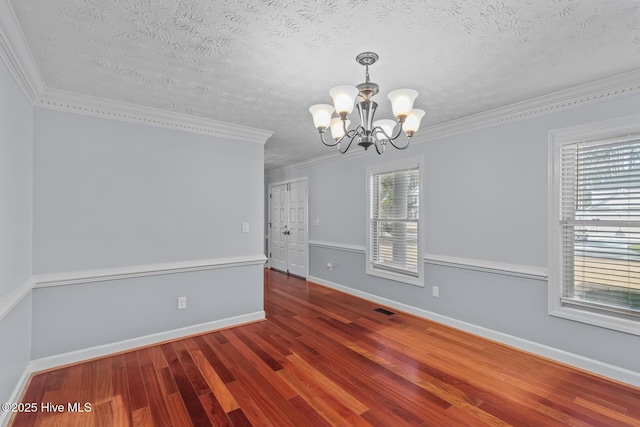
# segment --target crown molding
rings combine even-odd
[[[623,96],[640,93],[640,70],[635,70],[630,72],[606,78],[534,98],[454,120],[422,129],[416,136],[416,143],[419,143],[439,138],[526,119],[608,100]]]
[[[264,144],[273,132],[199,117],[119,102],[52,89],[47,87],[25,38],[9,0],[0,0],[0,55],[30,102],[35,106],[72,112],[178,130]],[[633,93],[640,91],[640,70],[630,72],[510,105],[424,128],[414,138],[413,144],[533,117]],[[283,167],[265,170],[267,174],[296,170],[332,161],[341,156],[337,153]],[[363,155],[359,152],[352,155]]]
[[[45,87],[43,79],[36,64],[35,60],[19,25],[13,9],[8,0],[0,0],[0,57],[3,59],[12,75],[30,103],[35,104],[39,93],[43,91]]]
[[[527,119],[543,115],[630,95],[640,93],[640,69],[630,72],[534,98],[524,101],[446,122],[421,129],[413,138],[411,145],[419,144],[441,138]],[[369,154],[362,150],[343,155],[336,153],[281,167],[265,170],[267,176],[293,172],[336,160]]]
[[[96,97],[64,91],[46,88],[36,99],[33,106],[88,115],[153,126],[180,130],[198,134],[211,135],[231,139],[261,144],[265,144],[274,132],[260,129],[173,112]]]
[[[230,139],[262,144],[263,146],[274,132],[204,118],[90,96],[48,88],[42,76],[13,10],[8,0],[0,0],[0,55],[28,100],[33,106],[82,114],[159,127],[179,130]]]
[[[351,151],[342,155],[338,152],[333,152],[329,154],[305,160],[292,164],[273,168],[265,169],[265,176],[270,177],[306,169],[310,167],[316,166],[327,163],[332,163],[338,160],[344,160],[362,156],[366,153],[369,154],[367,151],[362,150],[358,151]]]

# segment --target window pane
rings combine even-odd
[[[373,179],[374,183],[372,202],[372,218],[404,219],[407,218],[418,219],[419,211],[419,173],[417,169],[405,171],[398,171],[374,175]]]
[[[640,315],[640,139],[602,143],[567,144],[563,149],[562,166],[562,190],[561,194],[563,245],[563,295],[565,303],[580,303],[603,310],[618,311]]]
[[[630,141],[622,143],[616,143],[578,147],[576,165],[578,170],[576,186],[577,187],[576,218],[588,220],[597,219],[627,219],[640,220],[640,141]]]
[[[419,172],[418,167],[404,170],[391,171],[371,175],[370,238],[370,263],[372,268],[391,271],[412,276],[418,276],[419,268],[419,244],[418,240],[419,232],[418,228],[419,212]]]
[[[416,222],[389,221],[375,220],[372,229],[375,230],[372,261],[378,268],[386,268],[406,270],[416,274],[418,273],[418,226]]]
[[[574,235],[573,253],[568,255],[572,257],[572,264],[573,280],[565,285],[564,296],[592,303],[598,303],[614,307],[640,311],[640,228],[625,227],[573,226],[570,230]]]

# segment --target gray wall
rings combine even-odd
[[[0,59],[0,303],[8,300],[9,294],[28,280],[32,273],[32,147],[33,109],[9,72],[4,62]],[[29,295],[7,313],[0,313],[0,383],[0,402],[6,402],[30,360],[31,328],[31,300]]]
[[[33,294],[33,341],[32,358],[36,359],[140,337],[263,311],[263,266],[254,265],[127,279],[122,279],[34,289]],[[176,310],[176,300],[178,296],[187,296],[187,310]]]
[[[259,144],[217,138],[183,132],[49,110],[37,109],[35,113],[34,146],[34,270],[36,274],[237,256],[262,253],[263,215],[263,169],[264,147]],[[241,233],[241,222],[250,223],[250,233]]]
[[[371,164],[418,155],[424,155],[424,251],[429,254],[547,269],[547,169],[548,131],[633,114],[640,113],[640,96],[634,95],[584,105],[469,132],[431,140],[414,145],[404,152],[390,150],[382,156],[372,152],[299,168],[274,171],[267,175],[267,183],[307,176],[309,181],[309,206],[310,240],[364,247],[366,211],[365,192],[366,167]],[[311,246],[309,259],[310,275],[328,281],[475,325],[634,371],[640,373],[640,337],[548,316],[546,281],[425,263],[425,288],[417,287],[365,275],[364,252]],[[440,298],[431,297],[431,286],[440,286]],[[333,272],[324,268],[327,262],[333,262]],[[313,225],[318,218],[320,226]]]
[[[0,295],[5,295],[23,283],[31,275],[32,241],[32,155],[33,109],[20,90],[3,62],[0,62],[0,225]]]
[[[83,276],[83,272],[158,264],[261,255],[263,250],[263,175],[264,145],[231,140],[57,111],[37,109],[35,113],[34,144],[34,270],[38,277],[52,273]],[[264,310],[261,266],[252,265],[203,271],[109,280],[33,289],[33,358],[39,358]],[[175,302],[178,296],[187,296],[188,309],[177,311]],[[241,233],[242,222],[249,222],[250,233]]]
[[[4,63],[0,63],[0,309],[0,401],[8,401],[31,360],[242,316],[255,316],[263,311],[263,275],[260,263],[225,265],[225,261],[255,259],[263,252],[264,145],[51,110],[33,109]],[[134,278],[136,272],[152,264],[161,269],[200,264],[218,265],[213,269],[183,272],[165,271]],[[53,282],[29,291],[29,285],[55,276],[73,279],[73,285]],[[26,295],[11,308],[9,302],[19,289],[26,289]],[[176,310],[176,297],[187,296],[187,310]],[[131,275],[114,280],[108,275],[126,270]],[[241,233],[244,221],[250,225],[249,233]]]

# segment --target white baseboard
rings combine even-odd
[[[261,254],[235,257],[189,261],[87,271],[80,271],[32,276],[18,287],[5,296],[0,296],[0,321],[26,296],[35,288],[89,283],[99,281],[190,272],[223,268],[232,268],[264,264],[266,258]],[[265,311],[259,311],[253,313],[205,323],[108,344],[33,360],[27,366],[12,394],[9,402],[18,402],[32,373],[62,366],[162,342],[261,320],[265,319]],[[8,425],[11,414],[0,411],[0,427]]]
[[[126,351],[163,342],[203,333],[253,322],[266,319],[264,310],[256,312],[224,319],[204,323],[144,336],[108,344],[97,346],[33,360],[29,363],[29,368],[31,372],[36,372],[88,360]]]
[[[163,332],[103,345],[33,360],[29,363],[14,390],[8,402],[18,402],[32,374],[45,370],[97,358],[163,342],[240,325],[265,319],[265,311],[259,311],[253,313],[227,318]],[[6,427],[12,414],[0,411],[0,427]]]
[[[316,277],[310,276],[307,280],[328,287],[414,315],[458,329],[476,335],[568,365],[622,382],[635,386],[640,388],[640,373],[605,363],[572,353],[479,326],[445,316],[392,300],[332,282]]]
[[[7,402],[12,403],[18,402],[28,382],[32,372],[28,364],[25,370],[19,380],[15,388]],[[13,413],[9,412],[0,411],[0,427],[6,427]]]

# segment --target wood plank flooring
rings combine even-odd
[[[640,426],[640,389],[616,383],[431,322],[398,312],[389,316],[373,311],[378,305],[292,277],[265,270],[265,305],[267,320],[140,349],[33,375],[21,402],[63,404],[64,412],[40,411],[15,415],[11,426],[196,426],[271,426],[275,427],[334,426]],[[68,403],[91,404],[91,412],[68,412]]]

